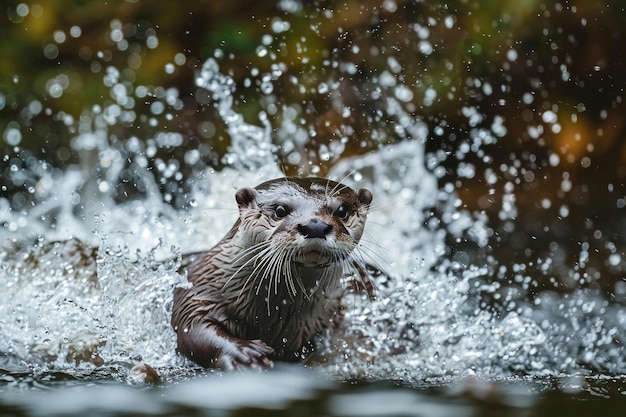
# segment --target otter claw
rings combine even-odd
[[[222,356],[218,362],[220,368],[231,370],[241,370],[250,368],[259,371],[265,368],[273,368],[273,362],[267,357],[275,352],[273,349],[260,340],[243,340],[238,342],[236,347],[229,352],[223,352]]]

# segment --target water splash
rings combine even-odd
[[[231,141],[230,149],[223,158],[226,165],[238,171],[257,171],[269,166],[271,171],[277,174],[277,161],[275,157],[275,148],[272,144],[271,137],[272,129],[266,113],[262,112],[259,116],[264,128],[245,122],[242,115],[233,109],[234,101],[235,84],[232,78],[220,73],[218,64],[215,59],[210,58],[204,64],[196,79],[196,85],[208,92],[217,107],[219,116],[226,124]]]
[[[226,167],[218,172],[209,169],[197,178],[191,195],[195,204],[185,211],[175,210],[149,191],[144,197],[118,205],[110,187],[120,175],[120,150],[112,146],[105,129],[80,132],[73,143],[74,149],[83,155],[83,165],[52,174],[41,181],[49,185],[45,198],[31,209],[13,212],[5,200],[0,200],[3,223],[0,280],[8,285],[0,295],[0,352],[4,353],[3,366],[58,368],[90,367],[143,360],[158,366],[182,364],[174,354],[174,334],[169,325],[172,288],[185,279],[177,273],[181,254],[207,248],[219,240],[235,220],[233,193],[238,187],[249,186],[281,174],[273,155],[272,128],[265,112],[258,115],[262,126],[248,123],[233,107],[234,83],[220,72],[216,60],[209,59],[196,76],[197,87],[208,91],[231,136],[231,147],[223,161]],[[531,301],[494,281],[493,263],[472,264],[470,255],[460,249],[451,254],[448,242],[462,241],[481,249],[489,232],[483,220],[458,208],[453,190],[439,188],[432,160],[424,157],[424,145],[428,132],[424,124],[402,110],[403,90],[393,83],[395,94],[386,101],[385,112],[397,123],[396,132],[403,141],[363,156],[344,160],[329,173],[332,178],[370,188],[376,198],[363,241],[362,255],[385,272],[376,280],[378,299],[371,303],[356,296],[347,300],[351,305],[346,321],[321,349],[322,363],[317,366],[340,376],[409,380],[442,375],[475,375],[501,377],[517,373],[536,374],[597,371],[616,373],[625,370],[623,351],[626,317],[621,309],[589,291],[579,291],[563,298],[546,291]],[[111,161],[96,177],[88,168],[94,157]],[[154,177],[145,169],[138,174],[147,190],[157,189]],[[485,297],[500,301],[484,303]]]

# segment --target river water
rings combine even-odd
[[[394,115],[399,141],[363,155],[343,158],[330,169],[329,178],[372,190],[374,200],[359,255],[375,267],[376,300],[353,295],[345,322],[337,330],[325,335],[315,356],[307,364],[259,373],[226,374],[199,369],[175,355],[175,336],[169,325],[173,288],[185,279],[177,272],[186,254],[209,248],[223,236],[236,219],[235,190],[283,175],[274,155],[273,127],[266,112],[249,121],[233,106],[234,87],[231,78],[220,71],[218,61],[210,57],[196,74],[196,86],[208,93],[232,140],[221,170],[206,169],[194,174],[182,209],[164,202],[154,175],[140,160],[147,150],[112,142],[101,120],[112,115],[107,109],[91,113],[89,122],[79,129],[71,145],[82,161],[62,171],[38,171],[37,194],[44,195],[29,208],[14,209],[8,199],[0,198],[0,325],[0,415],[292,415],[553,415],[556,411],[572,415],[623,410],[626,398],[626,316],[623,291],[612,298],[590,287],[559,293],[549,290],[533,291],[533,281],[522,273],[523,263],[508,271],[483,254],[491,232],[484,217],[461,209],[454,189],[440,189],[435,162],[424,154],[429,130],[420,120],[404,112],[400,99],[388,98],[385,111]],[[137,161],[133,168],[143,196],[120,203],[116,197],[116,181],[128,157]],[[145,388],[129,375],[130,368],[145,361],[161,374],[161,384]],[[161,134],[152,139],[177,142],[176,135]],[[455,241],[464,243],[452,256],[447,247]],[[163,167],[175,179],[177,165]],[[30,173],[16,170],[13,179]],[[95,163],[101,167],[96,173],[90,167]]]

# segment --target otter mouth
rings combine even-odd
[[[327,266],[333,263],[322,251],[312,249],[310,250],[302,251],[295,259],[296,263],[305,267],[322,267]]]
[[[320,257],[321,259],[322,254],[320,251],[316,250],[311,250],[303,253],[303,259],[304,263],[314,264],[319,263]]]

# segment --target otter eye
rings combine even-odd
[[[277,205],[275,209],[275,214],[277,218],[282,218],[288,215],[289,214],[289,210],[284,206],[282,205]]]
[[[348,217],[349,211],[346,205],[342,204],[342,206],[341,204],[337,210],[336,209],[335,215],[341,219],[344,220]]]

